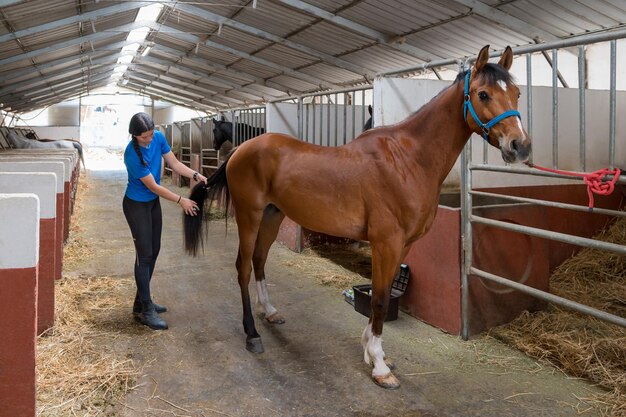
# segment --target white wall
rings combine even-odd
[[[292,103],[283,103],[279,102],[277,103],[268,103],[266,106],[266,131],[269,132],[282,133],[297,137],[298,133],[297,105]]]

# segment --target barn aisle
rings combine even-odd
[[[363,416],[440,417],[463,416],[532,417],[577,415],[576,407],[587,408],[578,400],[599,391],[582,381],[568,378],[545,365],[541,365],[489,338],[481,337],[468,342],[445,334],[402,313],[397,321],[386,323],[384,333],[384,349],[397,363],[396,373],[402,384],[398,391],[385,391],[370,381],[370,369],[363,363],[360,336],[367,320],[346,303],[337,289],[320,285],[311,277],[290,266],[298,256],[277,244],[273,247],[267,268],[271,300],[288,321],[279,327],[266,324],[257,318],[257,327],[263,338],[265,354],[255,355],[245,351],[240,301],[234,266],[237,244],[236,228],[231,224],[226,235],[223,223],[215,222],[210,230],[204,256],[190,258],[182,250],[181,210],[173,203],[162,201],[164,224],[161,254],[155,270],[153,289],[155,301],[167,305],[170,312],[163,314],[171,329],[156,333],[137,324],[130,337],[107,341],[111,350],[121,358],[131,358],[142,371],[136,386],[109,415],[130,417],[147,416],[256,416],[263,417],[296,416],[327,417]],[[87,161],[89,172],[80,179],[88,184],[81,198],[84,212],[78,232],[92,250],[92,258],[66,268],[64,277],[106,276],[124,279],[131,278],[134,254],[131,238],[121,210],[121,204],[126,178],[117,158],[96,164]],[[128,329],[133,293],[129,292],[126,304],[115,307]],[[596,416],[595,410],[591,409],[582,416]],[[171,187],[182,195],[188,190]]]

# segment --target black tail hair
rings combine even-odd
[[[226,218],[228,218],[228,212],[230,204],[230,195],[228,187],[226,172],[226,168],[228,161],[236,148],[234,148],[229,154],[223,164],[212,174],[208,178],[206,184],[201,182],[196,185],[192,190],[189,198],[197,203],[200,214],[195,216],[190,216],[183,213],[185,251],[190,255],[197,256],[199,246],[203,248],[204,236],[206,233],[211,214],[210,212],[213,202],[217,200],[220,203],[224,205]]]

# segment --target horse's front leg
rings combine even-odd
[[[388,309],[391,292],[391,286],[404,252],[401,238],[395,239],[388,239],[379,242],[371,241],[372,249],[372,289],[371,314],[369,322],[362,335],[362,342],[364,350],[364,361],[368,364],[373,366],[372,377],[377,384],[388,389],[394,389],[399,388],[400,382],[392,373],[385,356],[382,346],[382,337],[383,325]]]
[[[270,204],[265,208],[255,245],[253,260],[254,269],[257,288],[257,304],[263,308],[265,318],[269,323],[276,324],[281,324],[285,322],[284,318],[280,315],[275,307],[271,304],[266,282],[264,269],[270,248],[277,236],[281,222],[284,218],[284,214],[275,206]]]

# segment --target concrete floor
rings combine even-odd
[[[272,302],[288,321],[280,326],[269,325],[257,318],[257,326],[265,345],[265,354],[252,354],[245,350],[240,298],[234,267],[238,237],[234,226],[226,236],[223,223],[213,223],[204,256],[192,259],[182,252],[181,208],[170,202],[162,201],[164,216],[163,246],[153,281],[154,300],[168,306],[170,312],[163,314],[171,329],[163,332],[141,331],[134,345],[112,339],[111,348],[134,360],[144,371],[138,386],[112,414],[120,416],[312,416],[357,416],[444,417],[461,416],[528,417],[577,415],[578,399],[599,391],[583,381],[569,378],[546,365],[540,365],[492,339],[479,337],[467,342],[444,333],[402,313],[397,321],[385,323],[383,348],[395,360],[401,389],[387,392],[371,382],[369,367],[364,364],[359,336],[368,321],[345,302],[338,289],[323,286],[288,265],[299,256],[275,243],[266,268]],[[124,170],[97,170],[81,177],[90,185],[82,197],[84,214],[80,232],[94,250],[94,258],[64,273],[68,275],[131,277],[134,254],[131,237],[120,207],[126,179]],[[582,416],[599,415],[592,408]],[[187,190],[170,187],[185,195]],[[134,295],[129,293],[129,309]]]

